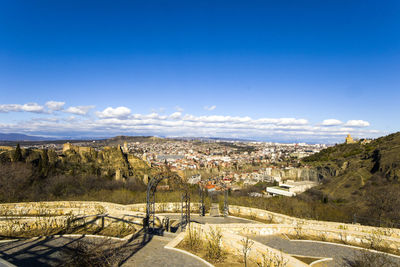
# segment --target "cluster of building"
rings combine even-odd
[[[322,144],[312,145],[303,143],[297,144],[287,144],[256,142],[206,142],[175,140],[167,140],[169,141],[152,143],[146,142],[142,142],[128,143],[128,148],[130,152],[141,158],[145,158],[153,166],[168,164],[172,170],[183,170],[192,169],[197,170],[215,168],[222,169],[231,168],[240,169],[240,166],[251,164],[263,165],[282,162],[286,162],[289,160],[297,160],[317,152],[326,147]]]
[[[290,189],[286,190],[284,181],[290,179],[301,180],[298,174],[301,170],[296,169],[300,159],[326,148],[325,144],[310,144],[300,143],[286,144],[266,142],[250,142],[207,140],[194,140],[164,139],[159,138],[137,141],[128,140],[116,146],[124,152],[142,159],[151,167],[166,167],[181,174],[188,170],[198,174],[190,177],[180,176],[190,184],[202,184],[208,191],[222,191],[228,189],[235,191],[262,182],[276,184],[280,182],[284,184],[281,191],[277,188],[265,190],[265,194],[279,194],[276,192],[290,192],[297,193],[297,186],[291,185]],[[107,142],[95,141],[83,141],[76,143],[54,144],[54,143],[31,145],[30,148],[52,149],[60,153],[64,153],[70,150],[80,154],[109,149]],[[291,195],[288,193],[283,193],[283,195]],[[201,174],[209,174],[202,177]]]

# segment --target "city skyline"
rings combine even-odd
[[[189,3],[184,1],[112,2],[45,1],[38,3],[27,1],[14,1],[3,5],[0,11],[0,132],[63,137],[106,137],[116,135],[198,136],[211,137],[228,137],[272,141],[340,142],[348,132],[358,138],[373,138],[397,131],[400,120],[398,116],[400,51],[398,29],[400,25],[398,14],[400,4],[394,0],[380,3],[373,1],[310,1],[304,3],[285,1],[242,1]]]

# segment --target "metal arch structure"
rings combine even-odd
[[[158,184],[163,180],[165,179],[172,180],[178,180],[178,178],[176,174],[170,173],[161,173],[149,179],[147,187],[146,202],[146,217],[144,218],[143,225],[147,233],[148,232],[150,231],[150,227],[154,229],[155,227],[155,196],[157,189]],[[190,212],[190,205],[189,207],[189,214]],[[188,194],[187,191],[186,194]],[[183,209],[183,204],[182,207]],[[190,214],[189,217],[190,219]]]
[[[224,204],[223,211],[224,217],[227,217],[229,214],[229,209],[228,196],[228,192],[229,194],[228,188],[225,188],[224,195]]]
[[[202,184],[199,184],[199,191],[200,201],[199,210],[200,216],[205,216],[205,205],[204,201],[205,195],[205,190]]]
[[[187,191],[182,194],[181,207],[181,231],[184,231],[189,224],[190,227],[190,195]]]
[[[147,231],[148,231],[151,224],[154,229],[155,219],[155,195],[157,187],[157,186],[162,180],[166,178],[162,175],[158,175],[154,177],[153,177],[148,181],[146,199],[146,216],[144,222],[144,226]]]

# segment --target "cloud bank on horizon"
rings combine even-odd
[[[6,113],[10,116],[16,112],[30,113],[34,116],[8,123],[0,123],[0,132],[9,133],[14,132],[30,134],[40,134],[58,137],[74,136],[79,137],[103,137],[115,135],[153,135],[169,137],[173,136],[220,137],[253,139],[267,141],[272,139],[276,140],[321,141],[335,142],[343,139],[345,135],[349,133],[357,137],[364,138],[376,137],[383,134],[382,132],[371,128],[368,121],[350,118],[345,122],[338,119],[327,119],[317,123],[310,123],[308,119],[302,118],[253,118],[245,116],[204,115],[200,116],[185,114],[182,108],[168,115],[155,112],[148,114],[133,113],[131,109],[123,106],[115,107],[109,107],[98,111],[94,105],[65,107],[65,102],[49,101],[42,105],[37,103],[15,104],[0,104],[0,113]],[[210,106],[207,110],[212,111],[217,106]],[[41,117],[34,117],[41,113]]]

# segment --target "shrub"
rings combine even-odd
[[[189,247],[192,250],[196,250],[202,246],[202,242],[200,232],[197,230],[192,226],[190,226],[186,234],[184,241]]]
[[[223,250],[221,242],[222,238],[222,236],[221,232],[219,228],[215,228],[210,227],[210,230],[208,234],[207,232],[206,239],[207,239],[206,246],[206,254],[208,259],[214,262],[219,262],[223,260],[225,256],[225,254]]]
[[[278,255],[274,253],[270,252],[268,252],[262,254],[262,258],[261,262],[257,263],[259,267],[286,267],[288,262],[287,260],[283,258],[283,256],[282,252]]]
[[[351,267],[374,267],[378,266],[383,267],[393,267],[397,266],[397,264],[391,260],[388,254],[380,253],[374,253],[370,252],[367,250],[362,250],[361,252],[357,252],[354,256],[354,260],[347,260],[347,264]]]
[[[82,241],[78,241],[67,247],[62,251],[62,257],[63,259],[62,266],[75,267],[75,266],[86,267],[90,267],[94,266],[99,267],[113,266],[117,265],[121,260],[122,255],[119,253],[117,248],[113,248],[112,242],[108,240],[100,243],[90,243]]]

